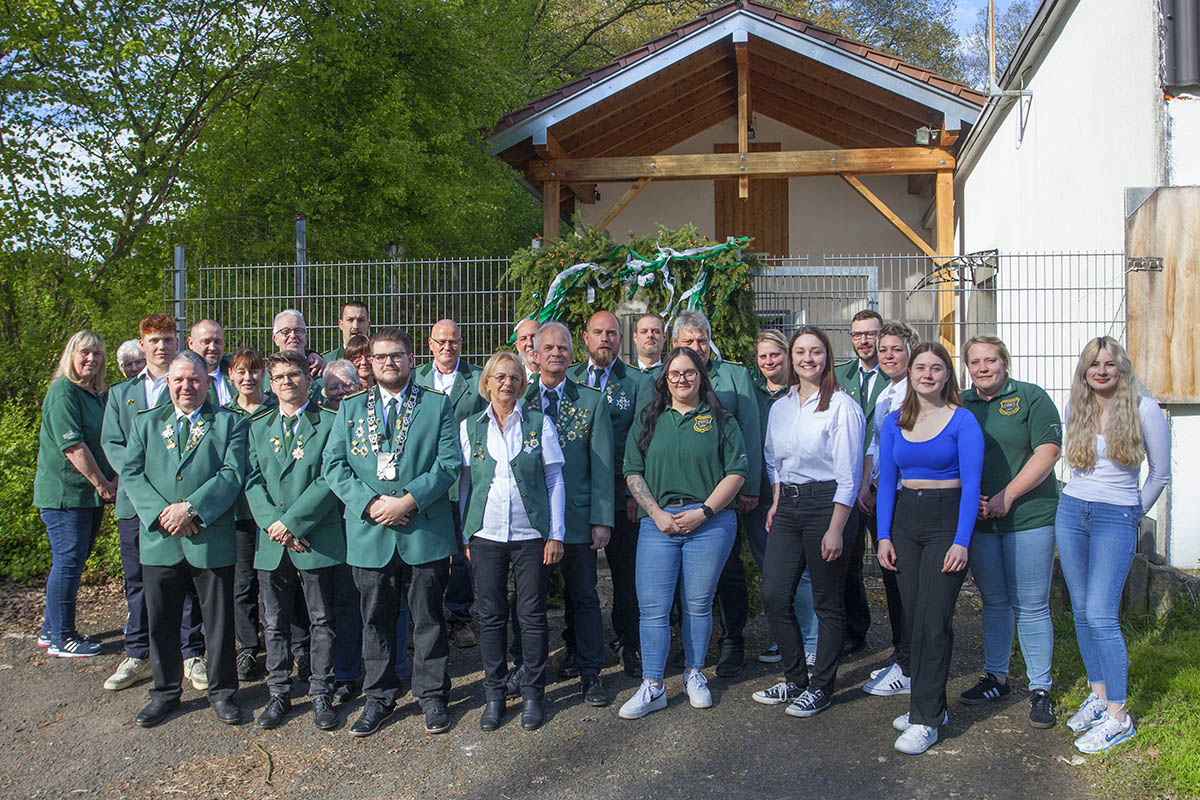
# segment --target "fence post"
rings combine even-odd
[[[173,300],[173,313],[176,320],[177,329],[182,332],[186,324],[185,310],[186,296],[186,272],[185,251],[183,245],[175,245],[174,250],[174,262],[172,272]]]
[[[307,295],[307,256],[306,233],[306,215],[302,212],[297,214],[296,223],[296,297],[299,310],[304,311],[304,302]]]

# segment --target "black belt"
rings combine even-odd
[[[705,501],[692,498],[676,498],[665,503],[663,507],[669,508],[674,507],[679,507],[687,505],[701,505]]]
[[[780,496],[790,498],[809,497],[819,493],[824,493],[828,491],[836,489],[837,482],[833,480],[810,482],[804,484],[784,483],[780,484]]]

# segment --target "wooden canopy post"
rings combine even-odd
[[[748,154],[749,146],[750,107],[749,96],[750,71],[748,61],[748,43],[744,41],[735,42],[735,52],[737,68],[738,136],[738,150],[740,158],[744,160]],[[749,175],[743,174],[739,176],[738,193],[739,199],[744,200],[749,198]]]
[[[651,182],[652,178],[639,178],[636,183],[623,193],[609,210],[599,227],[600,231],[606,229],[626,206]]]
[[[548,180],[543,185],[544,212],[543,217],[543,239],[547,240],[560,238],[560,220],[561,186],[560,182],[556,180]]]
[[[942,169],[937,172],[935,187],[937,254],[938,258],[934,262],[940,267],[954,257],[954,205],[953,170]],[[948,279],[939,281],[937,295],[938,338],[940,342],[954,358],[956,354],[955,341],[956,306],[956,287]]]

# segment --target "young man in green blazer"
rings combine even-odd
[[[641,679],[640,634],[640,617],[636,587],[636,558],[639,526],[636,504],[629,495],[622,471],[627,436],[637,411],[643,406],[653,391],[653,378],[628,365],[619,358],[623,338],[616,315],[608,311],[597,311],[588,319],[583,337],[589,359],[570,368],[566,374],[573,382],[596,387],[603,393],[607,404],[613,433],[614,510],[612,535],[604,551],[611,573],[613,592],[611,619],[615,640],[612,646],[622,660],[624,671],[631,677]]]
[[[415,370],[414,379],[419,386],[437,390],[447,395],[452,406],[456,422],[460,423],[470,415],[482,411],[486,405],[478,391],[478,378],[482,370],[461,357],[463,343],[459,325],[451,319],[441,319],[433,325],[427,342],[433,359]],[[460,547],[452,559],[444,602],[448,616],[450,642],[459,647],[471,647],[477,645],[478,639],[472,625],[471,609],[474,599],[470,566]],[[461,543],[461,522],[457,507],[458,487],[456,480],[449,493],[459,542]]]
[[[610,703],[599,674],[604,664],[603,621],[597,589],[597,551],[605,547],[610,539],[614,520],[613,457],[614,443],[608,403],[601,389],[576,383],[566,376],[572,353],[572,336],[562,323],[550,322],[543,324],[534,338],[541,370],[538,383],[530,386],[523,401],[526,407],[540,410],[554,422],[565,461],[562,470],[566,494],[564,556],[561,563],[564,581],[567,656],[563,663],[580,676],[582,692],[588,705],[600,707]]]
[[[308,399],[312,381],[305,356],[295,350],[268,355],[265,367],[279,406],[250,422],[248,457],[249,467],[245,496],[258,527],[253,567],[259,571],[270,698],[257,723],[266,730],[279,726],[290,708],[291,638],[296,582],[300,583],[308,613],[311,670],[308,690],[317,729],[329,730],[338,726],[339,718],[332,708],[334,632],[333,618],[335,565],[344,563],[346,547],[339,504],[321,472],[323,454],[336,414]]]
[[[233,612],[234,565],[236,556],[235,506],[246,476],[246,433],[244,421],[234,413],[207,402],[209,376],[203,358],[187,350],[173,359],[167,379],[170,402],[140,413],[132,426],[120,477],[140,521],[140,549],[149,626],[150,654],[154,682],[150,702],[137,716],[136,723],[146,728],[157,724],[179,705],[183,668],[179,637],[182,608],[188,585],[194,583],[200,599],[208,650],[208,697],[220,721],[232,724],[242,722],[242,712],[233,699],[237,689]]]
[[[834,371],[839,384],[862,407],[866,422],[863,447],[864,452],[872,441],[875,423],[874,414],[877,399],[890,382],[878,366],[878,341],[883,322],[881,316],[872,309],[858,311],[852,318],[850,332],[853,346],[857,357],[836,366]],[[850,654],[862,648],[871,622],[869,605],[863,579],[862,566],[867,530],[874,530],[875,518],[854,508],[846,529],[855,531],[854,545],[850,553],[845,588],[846,634],[842,654]]]
[[[411,379],[412,347],[410,336],[395,327],[380,330],[371,340],[371,362],[377,385],[368,391],[343,398],[324,452],[322,474],[345,506],[347,557],[360,593],[364,635],[365,691],[368,701],[350,733],[359,736],[373,735],[394,711],[400,685],[394,671],[397,648],[396,625],[401,590],[406,592],[414,627],[412,690],[424,708],[427,733],[444,733],[450,725],[446,710],[450,681],[446,670],[448,643],[442,605],[451,557],[458,549],[448,493],[462,463],[457,430],[449,399],[439,391],[421,388]]]
[[[673,328],[674,347],[691,347],[704,362],[713,388],[724,408],[731,413],[738,424],[746,445],[748,474],[758,476],[762,468],[763,447],[756,390],[748,370],[742,366],[728,361],[711,359],[711,326],[705,315],[699,310],[688,309],[678,313]],[[749,608],[744,568],[741,558],[743,535],[740,523],[734,543],[718,581],[715,592],[722,631],[720,641],[720,655],[716,668],[717,676],[729,678],[738,675],[744,666],[744,629],[748,618]],[[760,501],[758,481],[747,482],[737,497],[737,511],[739,516],[754,510]]]

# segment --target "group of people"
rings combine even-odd
[[[293,676],[307,682],[315,726],[328,731],[342,724],[335,706],[364,693],[367,701],[349,733],[370,736],[391,716],[409,681],[431,735],[449,730],[448,645],[479,646],[483,672],[482,730],[501,727],[510,698],[521,697],[521,727],[541,726],[550,647],[546,600],[552,567],[558,564],[566,613],[559,677],[577,678],[584,703],[606,707],[612,700],[601,678],[607,649],[596,576],[600,549],[612,574],[611,646],[626,673],[642,682],[617,713],[634,720],[666,707],[666,668],[682,668],[684,693],[694,709],[713,706],[705,672],[716,607],[721,630],[715,674],[730,679],[743,670],[749,601],[741,553],[744,540],[762,572],[762,599],[772,640],[758,660],[780,665],[781,680],[751,693],[754,701],[806,719],[833,706],[839,661],[864,646],[871,615],[861,574],[868,533],[882,569],[894,653],[862,688],[871,696],[910,695],[909,712],[893,720],[899,752],[922,754],[945,724],[956,599],[969,566],[983,601],[984,677],[960,696],[969,705],[1006,699],[1015,628],[1028,674],[1031,726],[1052,728],[1050,584],[1057,548],[1092,693],[1068,721],[1081,752],[1102,751],[1135,734],[1125,705],[1128,661],[1118,621],[1120,594],[1134,554],[1138,524],[1168,481],[1167,423],[1154,400],[1141,394],[1125,349],[1108,336],[1089,341],[1080,357],[1063,417],[1043,389],[1012,377],[1005,343],[992,335],[972,338],[961,353],[972,386],[960,392],[951,355],[907,326],[861,310],[850,323],[856,357],[836,365],[829,336],[816,326],[759,333],[753,371],[718,357],[703,313],[681,310],[669,328],[653,313],[635,325],[636,365],[623,362],[620,320],[610,311],[594,312],[581,335],[588,359],[572,366],[573,333],[560,322],[519,322],[513,350],[496,351],[481,368],[465,362],[459,325],[442,319],[428,333],[429,361],[417,367],[413,341],[398,327],[371,332],[366,305],[348,301],[338,317],[343,346],[323,355],[310,351],[303,314],[286,309],[273,320],[274,354],[239,348],[226,358],[223,329],[212,319],[195,323],[181,352],[174,319],[158,313],[141,320],[138,344],[144,366],[110,390],[105,383],[105,347],[99,335],[83,330],[68,341],[44,403],[35,495],[54,553],[39,644],[61,658],[95,656],[100,646],[75,629],[75,594],[106,503],[115,502],[128,608],[124,658],[104,688],[117,691],[151,677],[150,701],[135,721],[149,728],[177,709],[184,679],[206,692],[220,720],[242,721],[235,691],[265,661],[270,698],[256,723],[274,729],[290,714]],[[1065,451],[1067,480],[1061,491],[1053,470]],[[672,624],[678,621],[682,648],[671,656]]]

